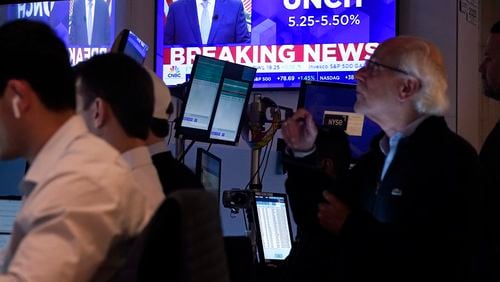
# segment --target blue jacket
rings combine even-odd
[[[95,5],[94,20],[91,46],[96,47],[107,47],[111,44],[110,29],[110,20],[107,3],[103,0],[95,0]],[[70,20],[70,29],[68,41],[70,46],[85,47],[89,46],[87,33],[85,0],[75,0],[73,8],[73,13]]]
[[[250,36],[245,18],[243,7],[241,0],[216,0],[210,33],[208,40],[207,45],[215,45],[233,43],[250,43]],[[164,45],[202,45],[202,40],[198,20],[196,2],[195,0],[180,0],[170,5],[165,26],[164,35]]]

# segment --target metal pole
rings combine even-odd
[[[260,154],[261,150],[259,149],[252,149],[251,162],[251,173],[250,171],[251,182],[250,189],[256,191],[262,191],[262,184],[260,180],[259,164],[260,160]]]

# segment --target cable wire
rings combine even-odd
[[[183,162],[186,155],[193,145],[194,145],[195,141],[196,140],[191,140],[190,144],[188,146],[184,151],[180,157],[179,156],[178,161]]]

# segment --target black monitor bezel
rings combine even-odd
[[[116,36],[115,41],[114,41],[110,50],[112,52],[118,52],[122,53],[125,48],[129,33],[130,33],[130,30],[126,29],[124,29]]]

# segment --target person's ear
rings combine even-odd
[[[93,102],[92,111],[91,116],[92,114],[92,118],[94,125],[95,128],[102,128],[105,124],[106,123],[108,107],[106,102],[102,99],[100,98],[96,98]]]
[[[28,107],[27,100],[28,93],[31,89],[27,83],[27,82],[21,80],[17,80],[13,79],[8,81],[6,87],[7,91],[10,92],[11,100],[11,106],[13,115],[16,119],[20,119],[22,115]]]
[[[419,79],[412,77],[410,77],[403,80],[401,86],[398,97],[401,102],[403,102],[409,99],[420,90],[421,84]]]

